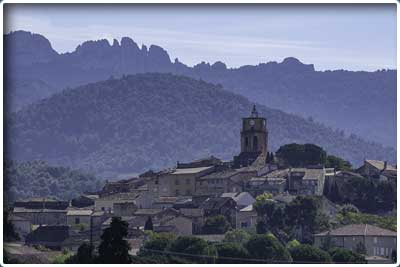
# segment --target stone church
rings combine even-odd
[[[233,167],[238,168],[245,167],[251,165],[257,158],[261,157],[265,158],[267,153],[268,139],[268,133],[266,123],[266,119],[262,117],[259,117],[259,115],[255,105],[254,104],[250,117],[242,118],[241,141],[241,151],[239,155],[234,157]]]

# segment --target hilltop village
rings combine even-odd
[[[32,248],[43,247],[53,250],[65,250],[76,252],[84,242],[96,247],[100,244],[103,232],[110,227],[115,216],[128,223],[128,232],[126,238],[130,246],[129,255],[140,255],[157,234],[169,233],[177,237],[195,237],[217,247],[228,242],[233,233],[245,235],[270,233],[291,252],[290,261],[301,262],[292,246],[311,245],[316,249],[329,251],[326,247],[329,240],[331,247],[340,248],[363,257],[368,263],[390,263],[396,256],[396,230],[379,221],[378,216],[371,214],[366,220],[362,209],[363,205],[373,206],[377,210],[385,210],[381,215],[396,215],[396,206],[387,208],[386,202],[350,193],[344,198],[342,192],[347,193],[349,183],[369,184],[379,192],[396,188],[379,187],[381,182],[386,185],[397,182],[397,167],[383,161],[366,159],[363,165],[357,169],[330,167],[312,160],[302,164],[292,164],[292,160],[279,157],[285,153],[273,153],[268,151],[268,131],[266,118],[262,117],[254,106],[249,117],[243,118],[240,136],[240,153],[230,161],[223,161],[213,156],[189,162],[179,162],[172,168],[155,172],[151,170],[132,178],[108,183],[98,192],[90,192],[68,201],[40,198],[13,202],[8,217],[19,237],[19,246]],[[254,259],[258,257],[246,242],[247,253]],[[306,149],[317,150],[313,145],[305,145]],[[334,253],[329,256],[334,261]]]

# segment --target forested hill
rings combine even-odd
[[[103,174],[137,172],[151,168],[170,167],[178,161],[184,161],[211,155],[229,159],[240,151],[239,137],[242,117],[249,115],[253,104],[244,97],[226,91],[220,86],[186,77],[169,74],[147,74],[127,75],[120,79],[111,79],[66,90],[38,102],[10,115],[7,119],[6,132],[6,158],[24,161],[40,159],[54,164],[81,168]],[[259,113],[267,118],[267,125],[269,132],[270,151],[275,151],[280,145],[288,143],[314,143],[323,147],[328,153],[340,156],[358,165],[365,157],[393,161],[396,155],[394,150],[363,141],[355,136],[347,137],[341,133],[300,117],[258,105]]]
[[[70,53],[59,54],[51,47],[51,43],[43,36],[22,31],[18,31],[5,35],[6,74],[5,81],[7,103],[7,110],[14,110],[66,88],[82,85],[107,79],[111,76],[120,77],[124,74],[132,74],[150,72],[172,73],[191,77],[222,85],[225,89],[242,95],[255,102],[290,113],[312,118],[334,128],[345,130],[347,134],[354,133],[367,140],[370,140],[396,148],[396,70],[382,70],[373,72],[336,70],[332,71],[315,71],[313,64],[305,64],[289,56],[281,62],[270,62],[260,54],[260,64],[252,66],[244,66],[237,68],[228,68],[222,61],[211,64],[203,62],[192,67],[185,65],[177,59],[171,60],[167,51],[156,45],[139,47],[133,40],[127,37],[122,38],[120,42],[115,39],[111,45],[107,40],[89,41],[83,43]]]
[[[62,200],[69,200],[85,192],[93,192],[99,190],[105,183],[91,174],[80,171],[60,166],[52,166],[43,161],[21,162],[6,161],[4,164],[4,200],[7,202],[12,202],[16,200],[25,200],[29,198],[36,197],[56,198]]]

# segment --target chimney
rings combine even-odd
[[[384,166],[383,170],[384,172],[387,168],[387,161],[384,161]]]

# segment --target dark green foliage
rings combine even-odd
[[[331,155],[328,155],[326,159],[325,167],[328,168],[335,168],[335,170],[349,171],[353,168],[352,167],[351,163],[339,157]]]
[[[372,213],[390,211],[396,207],[396,181],[378,181],[361,177],[352,177],[345,181],[339,190],[335,183],[327,196],[332,201],[338,203],[347,203],[355,205],[362,212]]]
[[[391,256],[392,262],[395,263],[397,262],[397,254],[396,250],[393,250]]]
[[[193,261],[202,263],[213,262],[213,258],[216,256],[215,247],[209,246],[205,240],[196,237],[190,236],[180,236],[170,244],[166,251],[175,252],[176,256]]]
[[[122,220],[118,217],[113,217],[109,228],[106,228],[101,236],[102,241],[99,246],[98,251],[99,255],[97,261],[100,263],[111,263],[115,264],[122,263],[130,263],[130,257],[128,253],[130,247],[128,243],[124,238],[126,238],[128,233],[128,223]]]
[[[293,230],[300,230],[302,242],[312,243],[312,234],[320,231],[327,230],[329,227],[328,218],[322,214],[320,210],[321,206],[321,203],[319,198],[307,196],[297,196],[292,202],[287,205],[285,209],[285,213],[287,216],[286,224],[291,226]]]
[[[13,224],[9,221],[8,217],[9,213],[8,210],[5,209],[3,213],[3,227],[4,241],[8,242],[12,241],[16,241],[20,239],[19,235],[15,232],[15,229]]]
[[[331,256],[334,263],[367,263],[364,256],[347,249],[341,248],[334,248],[329,251],[329,252]]]
[[[246,231],[242,229],[234,229],[232,230],[231,230],[226,233],[225,232],[224,240],[222,241],[227,242],[243,244],[247,242],[250,239],[251,235],[251,234]]]
[[[173,234],[169,233],[153,233],[150,238],[150,240],[146,241],[139,252],[140,257],[141,256],[150,255],[160,255],[159,251],[160,252],[165,251],[165,250],[176,238]]]
[[[355,252],[359,254],[365,255],[367,251],[365,245],[361,242],[359,242],[356,246]]]
[[[187,161],[212,154],[222,158],[230,158],[239,152],[239,137],[242,117],[248,116],[253,104],[245,98],[223,90],[218,86],[181,76],[149,73],[127,76],[122,79],[112,79],[63,91],[39,102],[7,116],[5,138],[7,142],[5,154],[7,158],[23,161],[38,159],[45,160],[52,164],[60,164],[104,174],[141,172],[150,168],[157,169],[173,165],[178,160]],[[260,114],[268,119],[268,127],[272,130],[269,138],[270,150],[274,151],[280,146],[294,140],[304,143],[314,143],[325,148],[328,153],[343,156],[353,162],[361,163],[364,156],[379,159],[395,159],[395,151],[376,144],[366,142],[356,137],[346,137],[324,126],[293,115],[261,106],[256,106]]]
[[[82,264],[86,264],[93,263],[94,259],[93,254],[93,250],[89,243],[84,243],[79,246],[77,253],[66,260],[65,263]]]
[[[232,228],[230,224],[227,220],[225,216],[221,215],[217,215],[217,216],[210,217],[206,219],[202,230],[203,234],[223,234]]]
[[[309,165],[321,165],[325,164],[326,160],[326,152],[320,147],[316,145],[312,144],[297,144],[293,143],[291,144],[283,145],[277,150],[276,155],[282,162],[285,165],[293,167],[305,167]]]
[[[57,167],[48,165],[46,162],[38,161],[18,163],[13,161],[6,161],[4,165],[5,188],[9,201],[18,200],[24,200],[33,197],[52,197],[63,200],[68,200],[81,194],[87,191],[95,191],[100,189],[102,184],[94,175],[64,167]]]
[[[148,218],[145,223],[144,228],[144,230],[151,230],[152,232],[153,228],[153,223],[151,217],[148,217]]]
[[[289,251],[293,260],[294,263],[327,263],[331,262],[331,258],[329,254],[326,252],[316,247],[306,244],[301,244],[290,249]]]
[[[246,261],[240,259],[246,259],[250,256],[249,255],[247,251],[241,244],[233,243],[222,243],[215,245],[215,246],[217,253],[218,259],[217,257],[216,263],[242,263]]]
[[[336,182],[334,182],[332,187],[326,196],[332,201],[336,203],[341,203],[342,201],[341,195],[340,193]]]
[[[270,263],[289,262],[292,260],[290,254],[282,244],[271,234],[264,234],[262,235],[256,235],[251,238],[245,245],[245,247],[249,253],[250,257],[256,259],[262,259]]]

